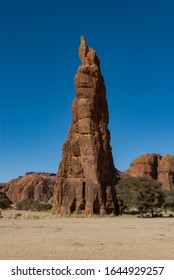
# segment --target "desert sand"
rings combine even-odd
[[[80,217],[66,217],[52,218],[49,213],[40,213],[9,210],[3,212],[3,218],[0,219],[0,259],[19,259],[23,260],[30,259],[56,259],[61,260],[66,259],[73,260],[82,259],[80,260],[96,259],[100,260],[104,259],[111,260],[118,259],[122,260],[127,259],[145,259],[149,260],[154,259],[158,260],[163,259],[170,260],[174,259],[174,218],[151,218],[141,219],[134,216],[106,217],[90,217],[86,218]]]

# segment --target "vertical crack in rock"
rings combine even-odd
[[[108,124],[109,120],[108,109],[106,98],[106,91],[103,77],[100,68],[100,62],[94,49],[87,46],[85,38],[81,36],[81,42],[79,50],[79,56],[82,63],[78,69],[75,78],[76,97],[73,102],[72,107],[72,123],[69,130],[68,136],[68,140],[64,142],[62,149],[62,157],[57,176],[57,181],[55,185],[53,203],[53,214],[69,214],[74,212],[79,213],[83,212],[87,215],[98,214],[109,214],[111,213],[118,214],[119,210],[115,190],[115,184],[118,182],[116,168],[115,170],[110,144],[110,133],[108,129]]]

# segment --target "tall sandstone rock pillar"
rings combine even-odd
[[[87,46],[84,37],[81,37],[81,42],[79,50],[79,56],[82,63],[78,69],[75,78],[76,97],[72,105],[72,123],[69,130],[68,136],[68,140],[64,142],[62,149],[62,157],[57,176],[57,181],[55,185],[53,203],[53,214],[67,214],[75,212],[79,213],[83,212],[87,215],[98,214],[108,214],[113,213],[118,214],[119,211],[115,191],[115,185],[117,182],[117,173],[114,166],[110,143],[110,134],[108,128],[108,123],[109,119],[104,80],[100,70],[100,62],[94,49]]]

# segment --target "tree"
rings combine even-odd
[[[0,192],[0,207],[1,209],[5,209],[10,208],[12,203],[8,198],[5,193]]]
[[[122,208],[126,209],[130,209],[134,207],[138,209],[141,213],[149,211],[151,211],[152,217],[153,217],[155,209],[159,208],[163,205],[164,201],[164,193],[161,187],[162,184],[152,179],[150,179],[146,177],[129,177],[120,181],[118,185],[116,186],[117,196],[120,205],[122,205]]]
[[[134,203],[134,199],[135,185],[136,183],[135,178],[131,177],[129,177],[122,180],[116,185],[116,189],[117,197],[120,208],[120,212],[122,212],[126,209],[129,209],[135,206]]]
[[[152,216],[153,218],[154,212],[155,210],[162,207],[164,203],[164,199],[165,195],[164,192],[161,187],[162,184],[160,182],[156,182],[156,181],[152,179],[148,179],[144,180],[142,178],[141,183],[140,188],[139,188],[135,197],[135,202],[137,209],[141,211],[141,212],[145,211],[151,211]]]

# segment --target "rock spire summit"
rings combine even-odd
[[[79,58],[81,59],[82,65],[86,65],[88,66],[94,64],[95,64],[99,67],[100,66],[100,62],[98,56],[97,58],[96,51],[92,48],[87,46],[86,41],[86,40],[82,35],[80,38],[80,45],[78,55],[79,53]],[[100,70],[99,68],[98,70]]]

